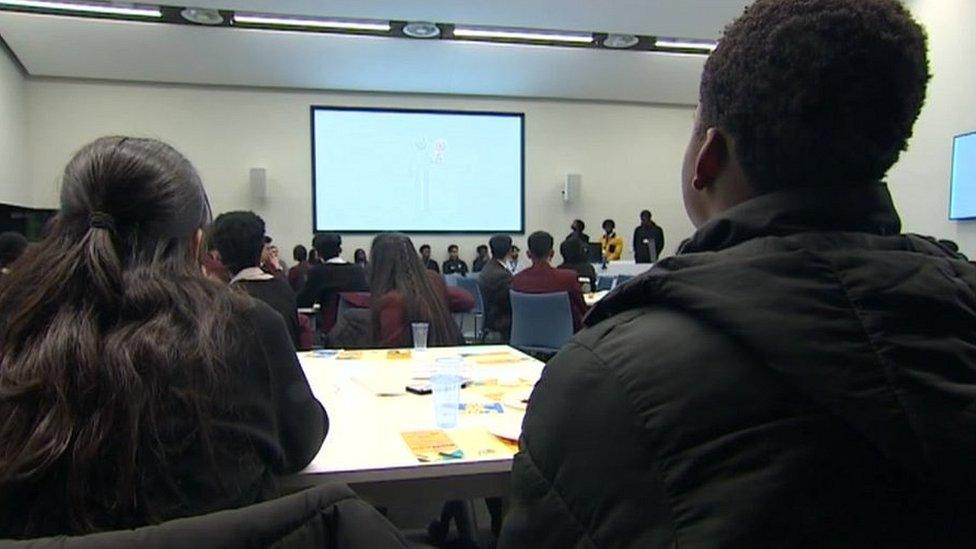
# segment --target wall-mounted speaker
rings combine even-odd
[[[564,183],[562,194],[563,200],[566,202],[570,202],[578,200],[580,196],[582,178],[580,174],[568,174]]]
[[[265,168],[251,168],[249,177],[250,185],[250,191],[252,199],[259,201],[266,200],[268,195],[267,190],[267,174]]]

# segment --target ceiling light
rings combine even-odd
[[[572,43],[585,44],[593,42],[593,37],[591,33],[547,31],[523,29],[511,29],[480,27],[474,27],[454,26],[453,35],[457,37],[517,40]]]
[[[389,32],[391,28],[389,22],[366,20],[334,19],[313,18],[280,16],[245,13],[235,13],[234,18],[234,23],[280,27],[311,28],[334,30],[365,31],[376,31]]]
[[[410,22],[403,26],[403,34],[412,38],[423,38],[425,39],[438,37],[441,33],[440,29],[436,24],[428,22]]]
[[[698,50],[705,52],[711,52],[715,50],[717,46],[716,41],[687,39],[665,38],[659,38],[655,40],[655,47],[665,49]]]
[[[160,18],[162,14],[159,8],[155,7],[142,6],[134,4],[118,4],[103,2],[75,2],[44,0],[0,0],[0,6],[31,8],[39,10],[50,10],[58,12],[68,12],[141,17]]]
[[[633,47],[637,45],[640,39],[636,36],[631,34],[609,34],[602,42],[603,46],[612,49],[625,49]]]
[[[190,22],[205,25],[221,25],[224,21],[224,17],[217,9],[197,8],[185,8],[180,13],[182,18]]]

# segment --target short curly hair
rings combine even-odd
[[[222,263],[234,274],[246,268],[259,266],[263,249],[265,245],[265,224],[262,218],[250,211],[234,211],[221,214],[213,222],[211,237],[211,246],[217,249],[220,254]]]
[[[897,0],[758,0],[727,28],[717,47],[705,63],[700,89],[700,129],[719,126],[735,139],[738,159],[748,180],[758,191],[767,192],[788,187],[847,184],[881,180],[905,148],[924,101],[929,75],[925,31]]]

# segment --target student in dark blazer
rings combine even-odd
[[[489,242],[492,258],[486,263],[479,276],[478,281],[484,297],[485,315],[485,329],[500,333],[504,341],[508,341],[511,327],[511,309],[509,292],[513,276],[507,264],[512,245],[512,239],[506,235],[494,235]]]
[[[338,306],[339,294],[343,292],[363,292],[369,290],[365,269],[358,265],[346,262],[341,256],[342,237],[336,233],[322,233],[313,238],[313,245],[324,262],[310,267],[305,285],[297,299],[298,307],[311,307],[317,302],[323,309],[320,327],[322,332],[328,332],[335,322]]]

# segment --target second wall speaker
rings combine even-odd
[[[578,200],[580,196],[582,178],[580,174],[568,174],[565,181],[562,192],[562,197],[565,202],[570,202]]]

